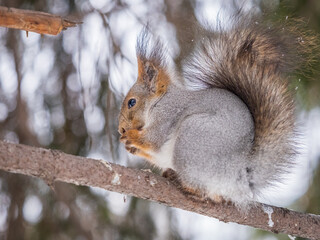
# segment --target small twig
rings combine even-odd
[[[238,210],[234,205],[225,203],[216,203],[197,198],[195,195],[191,197],[185,194],[172,183],[163,177],[141,170],[128,168],[101,160],[97,160],[75,156],[56,151],[16,144],[8,143],[0,141],[0,169],[11,172],[24,174],[41,178],[87,186],[98,187],[108,190],[126,194],[141,198],[155,201],[169,206],[183,209],[218,219],[225,222],[233,222],[258,228],[276,233],[285,233],[294,236],[298,236],[313,239],[320,239],[320,216],[311,214],[297,212],[286,209],[258,203],[245,213]]]
[[[79,22],[71,21],[66,18],[51,14],[37,11],[26,10],[11,8],[4,7],[0,6],[0,26],[4,27],[17,29],[24,30],[28,32],[35,32],[41,34],[58,35],[61,31],[70,27],[74,27],[78,24],[82,24]]]

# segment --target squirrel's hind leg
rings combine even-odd
[[[186,195],[189,197],[191,197],[196,196],[202,200],[208,200],[208,198],[204,193],[204,192],[197,188],[191,187],[186,184],[183,182],[181,180],[177,172],[170,168],[167,168],[162,174],[163,177],[167,179],[172,183]],[[223,200],[223,198],[219,196],[218,195],[215,199],[211,198],[209,198],[213,200],[216,202],[222,202]]]

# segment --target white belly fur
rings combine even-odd
[[[165,169],[170,168],[174,170],[173,163],[173,154],[176,138],[175,136],[170,136],[168,141],[164,143],[164,144],[157,153],[152,154],[153,156],[153,163],[157,166],[163,169]]]

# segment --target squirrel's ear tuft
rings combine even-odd
[[[168,84],[169,78],[168,74],[166,73],[166,69],[168,65],[166,57],[168,55],[165,48],[163,44],[159,38],[152,35],[147,28],[149,26],[145,26],[142,30],[137,40],[136,49],[137,56],[138,62],[138,80],[148,88],[150,92],[157,94],[161,94],[164,90]]]
[[[136,50],[137,58],[142,61],[144,62],[148,61],[152,63],[154,66],[159,67],[164,67],[167,65],[166,60],[167,55],[168,55],[164,46],[162,42],[159,38],[159,37],[152,35],[148,29],[148,26],[145,26],[140,33],[137,40],[136,46]]]

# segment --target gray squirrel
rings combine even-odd
[[[162,42],[157,38],[153,41],[147,30],[143,30],[138,38],[136,47],[138,66],[138,78],[124,99],[119,117],[119,125],[120,141],[124,143],[130,153],[144,158],[149,162],[165,171],[174,171],[182,186],[189,191],[219,201],[223,200],[231,201],[241,208],[246,208],[260,195],[262,190],[275,182],[280,181],[283,173],[290,171],[296,151],[295,116],[295,107],[293,94],[288,88],[288,79],[292,73],[307,65],[305,57],[312,45],[312,38],[296,27],[295,23],[281,26],[264,22],[261,18],[254,16],[234,16],[232,27],[215,32],[204,31],[199,33],[191,54],[184,60],[181,71],[177,71]]]

